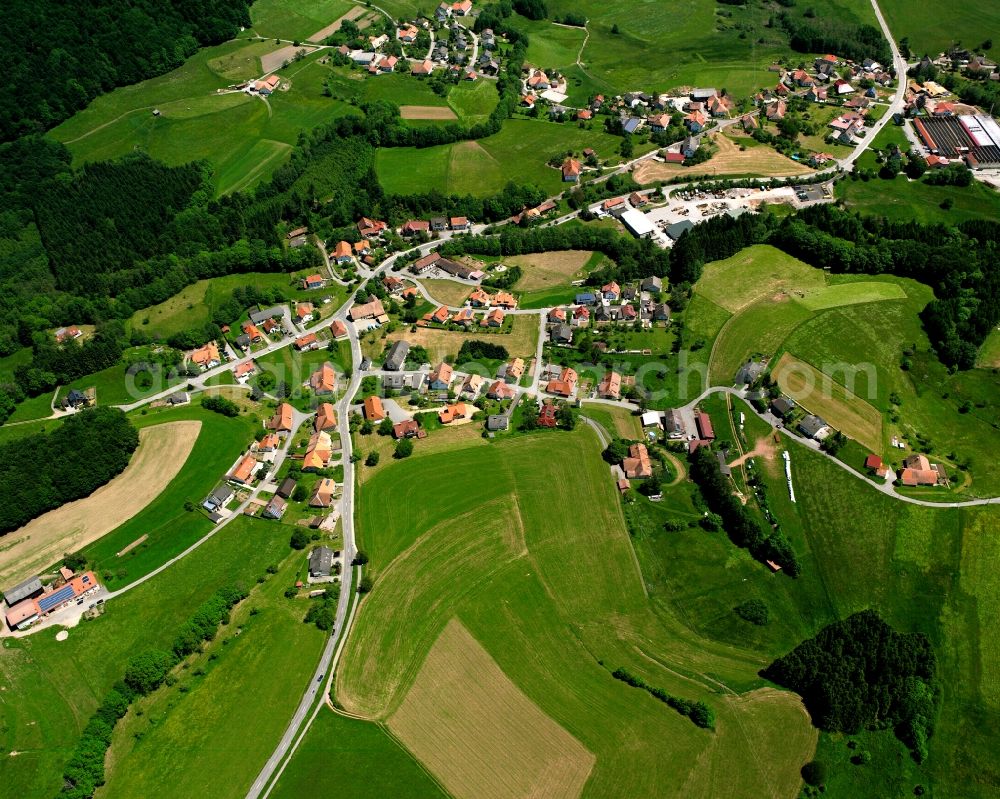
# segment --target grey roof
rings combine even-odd
[[[507,416],[502,414],[497,415],[489,415],[487,421],[487,429],[492,431],[499,430],[504,430],[508,429],[509,420]]]
[[[678,239],[683,232],[694,227],[694,223],[690,220],[684,219],[670,225],[666,227],[666,232],[669,237],[674,240]]]
[[[234,490],[227,484],[220,484],[208,497],[219,505],[225,504],[234,494]]]
[[[736,376],[736,383],[753,384],[762,375],[766,368],[766,362],[749,360],[742,365]]]
[[[272,306],[272,307],[256,311],[250,313],[250,320],[256,325],[261,323],[272,317],[283,316],[285,310],[283,306]]]
[[[798,427],[801,432],[809,437],[813,437],[827,426],[826,422],[820,417],[814,415],[810,415],[803,418],[799,423]]]
[[[275,495],[270,500],[265,508],[265,513],[278,518],[283,514],[287,506],[287,502],[282,497]]]
[[[641,284],[641,290],[646,291],[658,291],[662,290],[662,280],[656,276],[649,276],[644,278]]]
[[[717,451],[717,456],[719,463],[720,472],[724,475],[731,475],[731,469],[728,464],[725,454],[721,451]]]
[[[406,383],[406,375],[400,373],[396,374],[383,375],[383,387],[387,389],[399,390],[405,387]],[[389,368],[387,365],[385,368]]]
[[[318,577],[325,577],[331,575],[334,553],[329,547],[321,546],[313,550],[309,557],[309,571],[311,576]]]
[[[553,340],[572,341],[573,335],[572,328],[567,324],[560,324],[553,328],[552,335]]]
[[[277,491],[277,495],[283,498],[288,498],[295,488],[297,484],[296,480],[290,477],[286,477],[280,485]]]
[[[384,361],[383,368],[390,371],[397,371],[404,365],[406,357],[408,354],[410,346],[408,342],[404,340],[399,340],[393,344]]]
[[[784,397],[778,397],[772,401],[771,406],[774,411],[780,415],[784,416],[791,412],[795,406],[792,401]]]
[[[706,100],[716,96],[718,92],[715,88],[697,88],[691,91],[691,98],[695,100]]]
[[[43,586],[39,577],[35,576],[24,581],[9,589],[4,591],[4,596],[9,607],[43,590]]]
[[[641,127],[642,120],[635,117],[622,118],[622,128],[625,133],[633,133]]]
[[[664,420],[664,425],[668,433],[683,433],[685,428],[682,415],[678,409],[670,409],[665,413]]]

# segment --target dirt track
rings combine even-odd
[[[338,30],[342,21],[347,20],[356,20],[367,12],[368,9],[362,6],[356,6],[348,11],[329,25],[321,29],[308,37],[307,41],[322,43],[328,37]]]
[[[87,497],[64,505],[33,520],[23,527],[0,539],[0,587],[26,578],[55,563],[64,553],[76,551],[116,528],[137,514],[162,492],[185,464],[197,439],[201,426],[201,421],[177,421],[140,429],[140,443],[129,464],[122,473]]]

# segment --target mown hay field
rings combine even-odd
[[[692,178],[706,176],[758,176],[765,177],[807,174],[815,170],[803,164],[789,159],[767,146],[748,147],[744,151],[728,136],[715,134],[707,138],[717,146],[717,152],[706,161],[695,166],[687,167],[646,160],[637,165],[633,171],[633,177],[639,183],[646,184],[681,176]]]
[[[348,711],[392,725],[436,640],[455,616],[523,696],[596,758],[583,794],[595,797],[654,797],[691,795],[691,785],[706,785],[702,795],[728,778],[745,787],[745,795],[792,796],[800,765],[811,756],[813,738],[800,704],[792,697],[774,708],[776,726],[784,730],[765,760],[758,756],[756,738],[762,734],[750,721],[749,704],[724,700],[719,691],[737,697],[760,684],[755,674],[766,659],[758,653],[703,638],[674,615],[654,612],[626,530],[614,484],[593,431],[581,425],[576,431],[517,436],[499,442],[393,463],[367,482],[359,497],[359,531],[376,587],[363,603],[336,676],[335,696]],[[658,701],[611,678],[609,669],[626,667],[675,695],[706,700],[720,716],[716,733],[702,731]],[[496,780],[483,768],[478,792],[488,796]],[[428,738],[436,735],[429,708],[420,722]],[[423,763],[448,786],[437,766]],[[718,782],[702,782],[710,772]]]
[[[404,105],[400,107],[400,115],[402,119],[425,120],[452,120],[457,119],[457,115],[450,107],[441,106]]]
[[[483,648],[457,620],[451,620],[434,643],[403,702],[388,721],[388,728],[434,773],[456,799],[519,799],[528,795],[553,799],[577,799],[595,762],[595,756],[545,714],[518,689]]]
[[[76,552],[132,518],[163,492],[186,463],[201,430],[201,421],[185,420],[147,427],[139,431],[140,443],[128,465],[123,472],[87,497],[61,506],[40,516],[4,537],[0,553],[0,584],[8,584],[42,570],[56,562],[67,552]]]
[[[783,391],[809,412],[820,416],[835,428],[874,452],[881,452],[883,419],[878,409],[811,365],[786,352],[772,369],[772,375]]]
[[[533,315],[519,315],[512,317],[510,332],[491,332],[475,328],[468,332],[433,328],[418,328],[412,333],[408,327],[388,333],[385,337],[380,337],[375,333],[366,334],[362,341],[363,352],[373,358],[380,356],[386,344],[405,338],[411,344],[425,347],[431,360],[436,363],[444,359],[447,354],[456,355],[465,340],[477,339],[506,347],[511,357],[534,358],[539,332],[538,318]]]

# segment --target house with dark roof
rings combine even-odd
[[[759,361],[749,360],[741,366],[736,375],[735,382],[739,384],[751,385],[757,381],[763,374],[766,370],[767,365],[767,361]]]
[[[262,517],[276,520],[280,520],[287,509],[287,504],[286,500],[279,496],[275,495],[269,501],[261,513]]]
[[[487,430],[492,432],[499,431],[504,431],[508,429],[509,425],[509,418],[504,414],[496,414],[494,415],[489,415],[487,419]]]
[[[388,371],[399,371],[405,363],[409,351],[410,345],[406,340],[399,340],[394,343],[390,349],[383,363],[383,368]]]
[[[815,440],[821,440],[827,437],[830,433],[830,429],[826,422],[816,415],[808,415],[801,420],[798,425],[798,430],[804,435]]]
[[[772,401],[770,405],[771,412],[776,416],[783,419],[787,417],[796,407],[793,401],[783,396],[780,396]]]
[[[324,546],[320,546],[313,550],[309,556],[309,576],[313,578],[326,578],[331,576],[333,568],[334,556],[334,551],[328,547]]]

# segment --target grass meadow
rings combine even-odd
[[[734,6],[691,0],[671,4],[668,11],[653,0],[625,3],[603,3],[596,0],[554,0],[549,7],[551,19],[559,18],[569,11],[585,15],[589,36],[581,53],[585,31],[544,22],[531,22],[518,17],[517,24],[525,28],[531,40],[527,60],[543,68],[562,68],[568,77],[571,102],[583,102],[592,93],[616,94],[631,90],[660,91],[686,86],[714,86],[741,97],[774,82],[766,68],[775,60],[790,53],[787,41],[777,28],[767,27],[771,9],[752,5]],[[870,6],[857,0],[825,0],[814,7],[819,16],[829,15],[859,21],[874,22]],[[578,55],[583,67],[576,66]]]
[[[977,362],[978,368],[991,369],[1000,368],[1000,328],[999,328],[990,333],[980,350],[979,356]]]
[[[197,281],[161,303],[135,312],[128,323],[132,330],[140,330],[159,340],[167,339],[175,333],[201,327],[210,321],[216,309],[229,299],[234,289],[240,286],[252,286],[263,290],[280,289],[289,300],[305,300],[315,303],[324,296],[332,296],[336,302],[346,298],[346,290],[335,283],[320,291],[305,291],[300,288],[300,278],[312,269],[294,273],[250,273],[229,275]]]
[[[893,35],[898,40],[907,37],[914,59],[928,53],[932,59],[956,42],[968,48],[978,48],[981,42],[1000,29],[1000,6],[990,2],[974,3],[957,7],[950,13],[947,25],[942,25],[933,8],[920,0],[884,0],[880,6]]]
[[[977,181],[967,187],[927,185],[921,181],[911,181],[903,174],[890,181],[876,178],[868,181],[844,179],[836,183],[836,196],[851,209],[866,215],[882,216],[895,221],[913,220],[926,224],[937,223],[954,226],[970,219],[995,219],[1000,217],[1000,192]],[[941,208],[947,200],[953,204],[950,209]]]
[[[314,671],[326,635],[313,625],[301,623],[309,607],[308,598],[286,599],[283,591],[304,575],[307,555],[287,548],[288,527],[268,522],[239,520],[243,536],[273,537],[284,552],[272,552],[273,564],[281,563],[280,569],[235,610],[229,624],[203,652],[192,657],[176,683],[136,703],[116,729],[107,761],[108,779],[99,796],[103,799],[155,796],[168,784],[171,796],[242,797],[279,740]],[[252,736],[236,732],[253,729]]]
[[[203,410],[198,405],[179,409],[151,411],[148,415],[134,414],[130,417],[138,427],[183,419],[199,419],[202,423],[201,431],[186,464],[164,492],[134,517],[83,550],[92,567],[110,589],[114,590],[132,582],[162,564],[210,531],[214,525],[199,510],[188,511],[183,507],[188,500],[197,507],[215,486],[251,440],[257,429],[250,417],[229,418]],[[121,558],[115,554],[143,535],[149,537]]]
[[[401,799],[444,799],[447,795],[421,766],[381,725],[344,716],[324,709],[315,720],[269,795],[275,799],[298,799],[307,795],[326,796],[341,793],[354,799],[382,799],[389,796]]]
[[[869,766],[850,765],[845,736],[820,736],[818,756],[830,764],[829,794],[859,797],[909,796],[919,783],[932,795],[992,796],[996,779],[989,753],[1000,728],[996,706],[995,655],[998,644],[991,625],[982,623],[996,603],[997,532],[1000,518],[996,508],[963,511],[914,507],[891,499],[862,484],[823,457],[800,446],[790,446],[797,503],[789,502],[781,460],[754,459],[754,471],[764,478],[769,504],[797,551],[804,570],[796,581],[769,574],[723,537],[696,528],[676,533],[663,531],[662,521],[696,517],[684,484],[666,490],[661,504],[641,500],[626,512],[636,518],[630,526],[652,605],[666,618],[679,619],[695,634],[747,647],[771,656],[784,653],[830,621],[872,606],[900,630],[925,632],[935,646],[945,688],[942,711],[927,763],[918,767],[889,732],[850,736],[874,756]],[[770,608],[771,623],[759,628],[738,618],[731,609],[750,598],[762,599]]]
[[[252,32],[262,36],[295,40],[305,40],[339,18],[355,5],[345,0],[257,0],[251,7]]]
[[[68,146],[76,164],[121,156],[137,148],[170,165],[206,158],[213,165],[213,180],[218,194],[244,189],[269,176],[287,158],[300,132],[354,110],[350,105],[322,96],[322,80],[331,70],[318,63],[320,56],[315,54],[278,72],[292,86],[288,91],[277,91],[266,101],[240,93],[219,95],[215,91],[248,76],[260,76],[260,43],[235,40],[199,51],[177,70],[149,80],[117,89],[96,99],[86,108],[47,134]]]
[[[61,774],[87,720],[113,683],[121,678],[129,656],[150,647],[169,647],[183,622],[219,587],[239,581],[250,587],[269,565],[281,562],[289,552],[287,527],[239,518],[203,546],[159,576],[107,604],[102,617],[72,628],[67,641],[55,641],[56,628],[50,628],[23,639],[4,638],[0,667],[0,685],[8,699],[0,704],[0,743],[6,752],[18,752],[19,756],[7,758],[4,768],[4,793],[14,796],[43,799],[57,794],[62,785]],[[246,688],[235,701],[253,703],[264,687],[239,665],[228,678]],[[219,736],[233,735],[222,708],[216,708]],[[186,673],[176,687],[162,689],[176,701],[185,693],[180,686],[190,679]],[[243,761],[241,768],[255,774],[261,763]],[[208,770],[237,767],[235,761],[214,763]],[[279,731],[288,720],[274,714],[274,725]],[[253,728],[272,723],[261,718],[254,721]],[[229,652],[225,653],[215,668],[223,667]],[[246,601],[254,605],[256,594]]]
[[[1000,491],[1000,476],[992,466],[1000,439],[1000,377],[991,370],[978,369],[950,374],[934,356],[917,315],[932,296],[929,288],[909,280],[894,279],[907,292],[907,299],[829,309],[801,325],[783,344],[785,350],[821,370],[833,374],[834,378],[885,414],[883,451],[891,451],[899,461],[909,452],[889,449],[889,440],[894,434],[910,442],[913,449],[968,465],[971,481],[964,489],[972,496],[994,495]],[[844,368],[844,364],[859,366],[856,370]],[[895,412],[899,421],[891,421]]]
[[[521,436],[487,447],[481,446],[394,464],[373,477],[359,497],[360,544],[369,552],[376,588],[363,604],[337,676],[337,698],[349,710],[374,719],[390,718],[404,702],[428,651],[446,625],[455,616],[530,702],[597,757],[584,793],[588,796],[660,796],[697,789],[710,796],[712,788],[701,777],[709,772],[741,794],[792,794],[798,785],[797,764],[810,755],[815,738],[798,703],[788,693],[748,691],[762,686],[755,674],[763,659],[739,647],[709,641],[685,629],[679,619],[659,618],[650,605],[607,466],[598,458],[595,434],[583,431]],[[716,734],[704,732],[653,700],[613,681],[607,671],[622,664],[675,694],[707,700],[721,717]],[[478,762],[476,780],[492,792],[492,779],[505,780],[503,758],[487,757],[485,767],[475,750],[466,759]],[[767,745],[773,753],[767,770],[750,755],[751,743]],[[380,499],[391,487],[395,501]],[[630,758],[617,756],[626,745]]]
[[[779,357],[786,351],[819,371],[831,375],[841,396],[813,409],[834,425],[836,418],[860,436],[861,444],[900,461],[909,452],[890,448],[893,435],[909,441],[913,450],[942,455],[949,462],[967,465],[971,477],[963,477],[961,490],[975,496],[991,495],[1000,489],[1000,481],[988,465],[1000,439],[1000,376],[985,368],[950,375],[931,352],[918,315],[932,295],[927,285],[887,276],[827,275],[768,246],[750,247],[727,260],[707,264],[685,315],[685,348],[703,341],[703,346],[688,354],[689,364],[709,363],[709,383],[729,385],[743,360],[758,353]],[[844,387],[884,417],[879,434],[869,414],[860,418],[840,387]],[[694,391],[677,386],[677,397],[693,396]],[[667,385],[666,405],[674,398],[672,387]]]
[[[615,158],[620,140],[596,126],[592,129],[582,129],[572,124],[522,118],[507,120],[499,133],[483,139],[433,147],[379,149],[376,162],[380,182],[388,193],[401,194],[419,193],[434,188],[446,193],[484,196],[500,191],[509,181],[537,186],[550,193],[557,193],[566,187],[558,170],[548,166],[548,160],[571,151],[578,152],[587,147],[593,147],[601,158]]]

